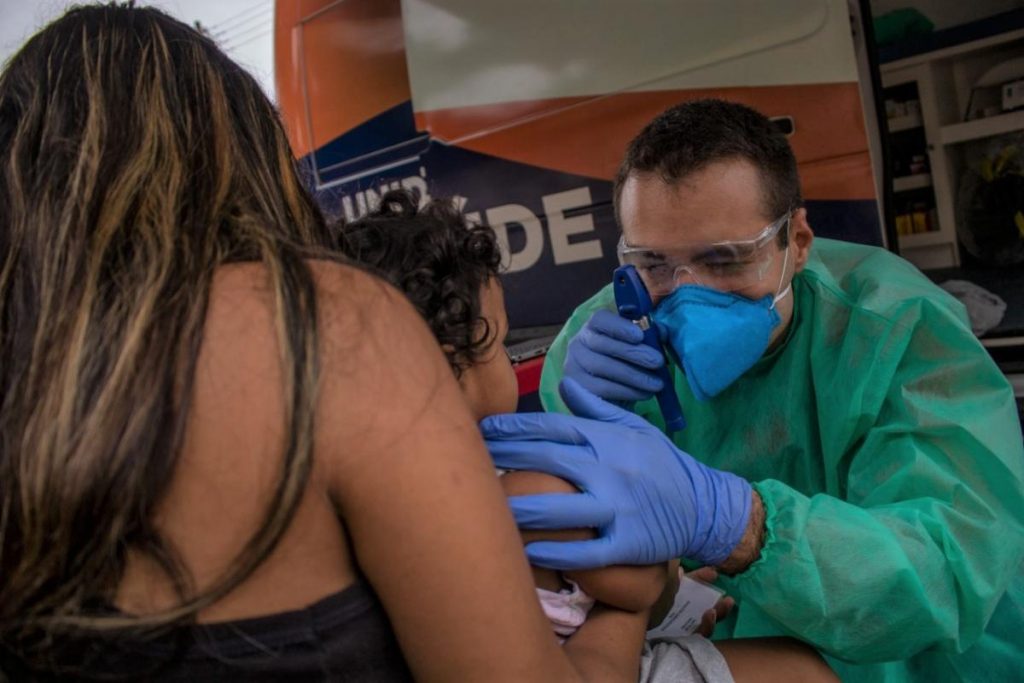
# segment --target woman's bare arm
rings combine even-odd
[[[419,681],[461,680],[522,681],[578,680],[594,657],[606,658],[598,647],[562,652],[537,602],[521,543],[480,435],[447,364],[424,323],[399,293],[352,269],[318,265],[322,359],[316,447],[319,460],[326,468],[332,494],[350,534],[357,561],[385,606],[407,661]],[[617,634],[595,622],[592,637],[629,641],[622,670],[636,671],[643,625],[619,622]]]
[[[572,660],[582,677],[588,681],[628,681],[635,683],[639,675],[639,656],[642,650],[649,614],[647,610],[632,612],[607,607],[599,603],[591,611],[586,621],[565,643],[564,651]]]

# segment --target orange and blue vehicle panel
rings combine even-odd
[[[794,128],[789,140],[797,157],[809,220],[817,235],[879,245],[882,238],[858,83],[854,80],[689,87],[655,87],[528,98],[517,92],[498,93],[485,102],[435,106],[445,95],[418,99],[417,62],[406,48],[410,27],[403,24],[403,4],[398,0],[278,0],[275,42],[278,100],[292,143],[320,203],[329,215],[350,220],[363,215],[387,189],[405,187],[429,196],[456,196],[467,216],[494,226],[505,251],[509,269],[503,276],[510,322],[516,328],[561,325],[576,306],[608,282],[617,263],[615,249],[619,236],[612,206],[612,180],[628,141],[659,112],[686,99],[717,97],[747,104],[772,117],[787,118]],[[536,391],[540,360],[520,366],[521,396]],[[804,0],[835,5],[836,0]]]

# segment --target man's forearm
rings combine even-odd
[[[728,575],[735,575],[744,571],[759,558],[764,544],[765,532],[765,509],[759,494],[755,489],[752,493],[751,508],[747,528],[743,536],[728,558],[718,566],[719,570]]]

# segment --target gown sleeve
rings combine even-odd
[[[793,635],[840,659],[856,663],[903,659],[931,646],[960,653],[977,640],[1024,558],[1024,450],[1014,397],[1008,382],[961,320],[941,306],[923,299],[891,331],[899,353],[884,377],[854,367],[836,368],[835,372],[863,373],[841,380],[884,392],[877,417],[842,460],[844,491],[840,496],[806,495],[775,479],[755,483],[766,505],[766,541],[760,559],[728,583],[741,602],[732,636]]]

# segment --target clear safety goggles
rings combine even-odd
[[[736,292],[755,285],[764,279],[778,250],[772,243],[784,225],[788,232],[791,210],[767,226],[751,239],[747,240],[680,244],[668,249],[656,249],[640,246],[628,246],[621,237],[617,249],[620,265],[634,265],[652,297],[666,296],[683,284],[697,284],[725,292]]]

